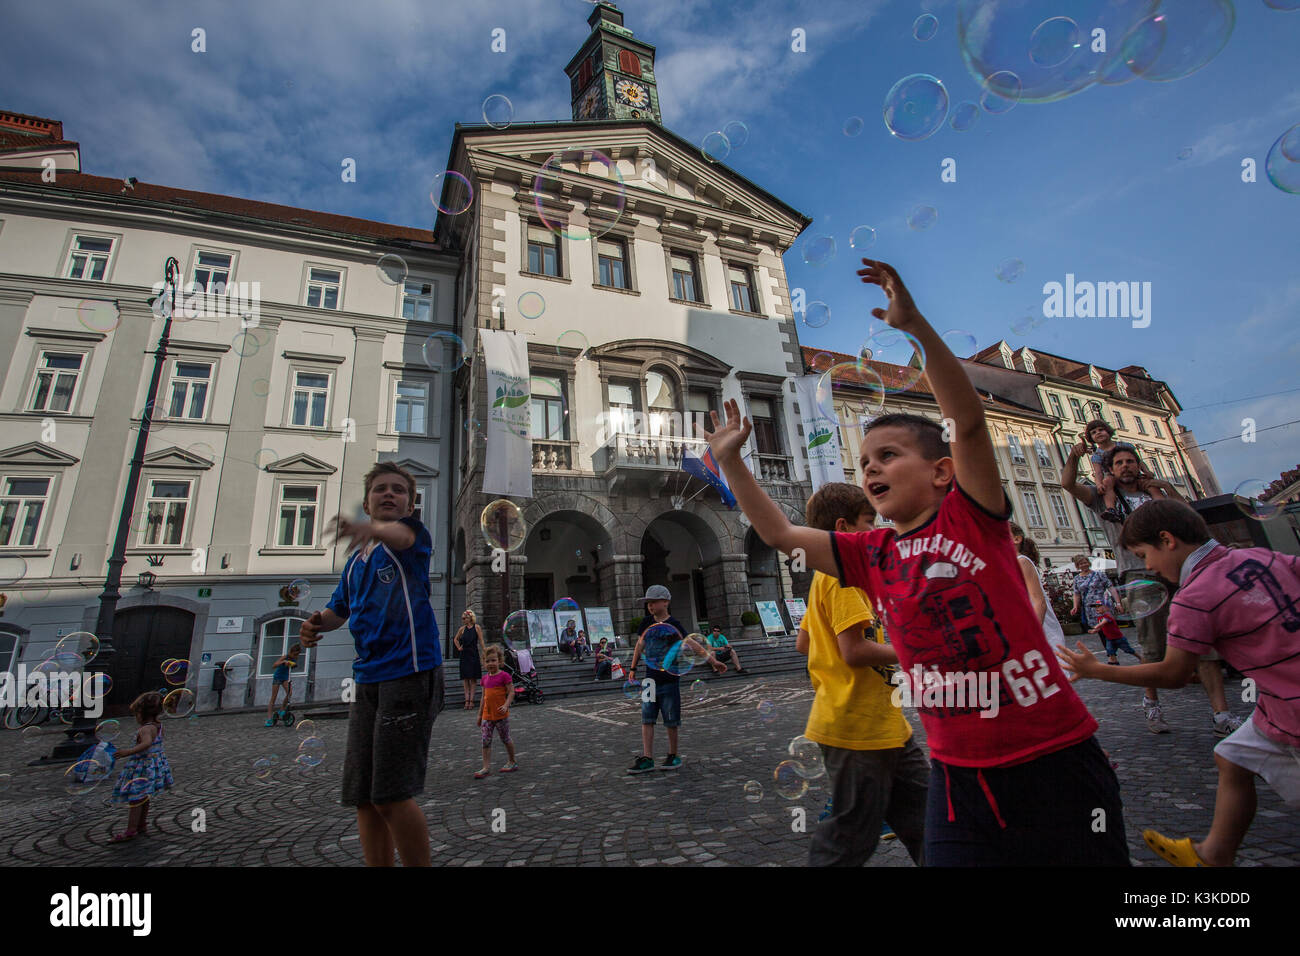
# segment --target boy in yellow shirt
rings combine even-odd
[[[835,578],[818,571],[814,576],[797,646],[808,654],[808,670],[816,693],[804,734],[822,750],[831,788],[831,811],[812,834],[809,863],[813,866],[861,866],[870,858],[880,838],[882,820],[889,823],[918,865],[922,864],[923,835],[930,768],[925,755],[913,739],[911,727],[891,699],[894,688],[889,678],[899,659],[891,646],[876,640],[875,619],[867,593],[857,588],[840,588]],[[805,509],[808,526],[821,530],[842,532],[871,531],[875,514],[863,490],[848,483],[827,483],[810,498]]]

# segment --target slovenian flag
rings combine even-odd
[[[734,510],[737,503],[734,496],[722,475],[710,449],[706,450],[702,458],[696,456],[689,450],[683,449],[681,468],[689,474],[706,482],[717,490],[724,504]]]

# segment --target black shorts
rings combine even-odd
[[[443,667],[388,681],[355,685],[357,696],[350,709],[346,757],[344,762],[341,803],[347,806],[395,803],[423,793],[432,725],[443,704],[444,688]]]
[[[1094,737],[1080,743],[1015,766],[983,769],[946,765],[932,758],[924,841],[925,866],[1130,866],[1117,777]]]
[[[714,653],[715,658],[720,662],[725,662],[731,659],[732,655],[732,651],[730,647],[723,647],[715,650]]]

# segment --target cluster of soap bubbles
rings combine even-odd
[[[780,797],[793,801],[801,798],[809,789],[826,776],[826,769],[819,744],[801,734],[789,742],[787,749],[789,758],[778,763],[773,772],[773,788]],[[761,783],[751,779],[743,785],[744,798],[750,802],[760,802],[765,792]]]
[[[324,742],[317,734],[315,723],[310,719],[303,719],[298,722],[295,729],[300,740],[295,762],[301,771],[308,772],[319,766],[325,760],[326,750]]]
[[[835,364],[825,371],[818,380],[815,396],[819,410],[828,418],[840,425],[852,426],[857,424],[862,414],[880,414],[887,396],[915,388],[924,374],[926,363],[925,349],[913,335],[874,320],[868,327],[868,334],[855,361]]]
[[[710,132],[703,137],[700,147],[705,159],[710,162],[719,162],[726,159],[733,149],[742,148],[748,142],[749,130],[745,123],[733,120],[725,124],[722,129]]]

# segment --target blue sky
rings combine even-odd
[[[1265,155],[1278,136],[1300,121],[1300,14],[1270,10],[1262,0],[1237,0],[1235,28],[1224,49],[1203,69],[1178,81],[1091,88],[1056,102],[1019,105],[960,134],[946,126],[919,143],[895,139],[880,114],[888,89],[904,75],[927,71],[943,80],[953,104],[978,97],[980,86],[959,55],[956,0],[757,0],[748,4],[626,0],[619,5],[636,36],[655,45],[664,123],[694,143],[733,120],[747,124],[750,141],[730,154],[727,164],[816,220],[804,236],[831,235],[838,251],[824,267],[806,265],[800,240],[786,257],[790,285],[831,306],[828,325],[800,330],[803,344],[854,352],[880,293],[857,285],[849,232],[860,224],[878,230],[871,254],[896,265],[935,327],[968,329],[981,347],[1002,339],[1114,368],[1138,363],[1169,383],[1186,410],[1182,420],[1208,448],[1225,490],[1250,477],[1270,480],[1300,461],[1300,424],[1263,430],[1300,418],[1300,268],[1300,197],[1275,189],[1264,173]],[[71,2],[57,5],[9,5],[0,51],[8,73],[3,108],[60,119],[81,146],[84,170],[430,228],[429,178],[445,165],[454,122],[481,122],[481,103],[494,92],[511,98],[517,121],[569,119],[569,89],[562,68],[589,33],[587,0],[482,0],[472,4],[316,2],[204,4]],[[1068,272],[1079,280],[1151,282],[1152,322],[1138,330],[1126,319],[1051,319],[1020,338],[1009,327],[1028,311],[1042,312],[1044,282],[1063,282]],[[1045,18],[1101,7],[1106,0],[1007,0]],[[907,229],[907,212],[921,202],[936,207],[939,220],[925,232]],[[925,11],[939,19],[938,34],[926,43],[912,38],[912,21]],[[1023,259],[1026,273],[1013,284],[998,282],[994,269],[1008,256]],[[357,159],[358,182],[344,185],[339,174],[343,156]],[[1255,444],[1241,442],[1242,419],[1253,418],[1260,432]],[[1241,160],[1255,158],[1258,182],[1241,182]],[[191,30],[206,30],[207,53],[191,52]],[[506,53],[489,50],[495,27],[506,28]],[[940,182],[941,163],[956,161],[957,182]],[[794,28],[806,31],[806,53],[790,50]],[[860,136],[842,133],[851,115],[866,121]]]

